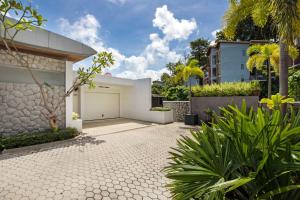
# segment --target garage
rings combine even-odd
[[[84,120],[95,120],[102,119],[119,118],[120,116],[120,94],[118,93],[111,93],[97,92],[87,91],[85,95],[83,96],[85,97],[84,102],[84,109],[85,111]]]

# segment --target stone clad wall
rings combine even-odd
[[[189,105],[190,105],[189,101],[163,101],[163,106],[166,107],[173,109],[174,121],[179,122],[180,122],[184,121],[184,117],[189,111]]]
[[[31,63],[31,68],[35,69],[60,72],[65,72],[65,61],[52,58],[45,57],[22,53],[22,55],[24,55],[27,60],[28,58],[30,65]],[[4,50],[0,50],[0,65],[2,64],[15,66],[17,67],[21,67],[21,65],[14,57],[10,56],[7,55]]]
[[[0,102],[1,100],[0,109],[0,125],[0,133],[5,135],[26,132],[38,131],[43,130],[49,128],[49,124],[43,115],[41,111],[45,111],[42,105],[41,97],[38,86],[34,84],[27,84],[5,83],[0,83]],[[60,106],[57,112],[59,120],[59,126],[63,127],[65,123],[65,108],[64,104]],[[57,101],[58,97],[64,95],[64,87],[54,86],[54,94],[50,95],[51,100],[53,96],[54,101],[53,102]]]
[[[27,132],[40,131],[49,128],[49,124],[42,113],[44,109],[42,105],[42,101],[38,86],[32,83],[14,83],[4,82],[0,80],[0,134],[8,135]],[[39,56],[35,56],[32,68],[40,70],[44,70],[50,72],[65,72],[65,61]],[[49,93],[50,102],[53,104],[58,101],[58,97],[64,95],[65,87],[63,86],[54,86],[53,92]],[[6,55],[1,50],[0,57],[0,66],[19,67],[18,63],[10,57]],[[60,127],[65,127],[65,102],[59,108],[57,112]],[[33,55],[29,55],[27,59],[33,59]]]

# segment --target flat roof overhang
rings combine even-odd
[[[82,43],[52,32],[39,28],[37,28],[32,31],[20,31],[16,36],[14,40],[17,48],[21,51],[43,55],[47,55],[51,57],[59,58],[63,58],[71,61],[76,62],[80,61],[97,53],[94,49]],[[11,34],[13,34],[15,30],[10,30]],[[1,32],[0,34],[3,38],[3,32]],[[2,47],[3,49],[3,42]]]

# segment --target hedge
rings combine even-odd
[[[79,135],[78,131],[75,129],[71,128],[67,128],[65,129],[61,129],[56,132],[54,132],[50,130],[42,131],[44,132],[24,133],[15,135],[7,136],[0,136],[0,151],[4,149],[8,149],[22,147],[33,145],[46,143],[55,141],[59,141],[73,138]]]
[[[167,111],[171,111],[171,109],[167,107],[154,107],[149,110],[151,111],[160,111],[164,112]]]
[[[226,83],[216,84],[201,86],[195,86],[192,88],[193,94],[193,96],[198,97],[202,97],[223,96],[254,96],[259,95],[260,89],[259,83],[255,81],[256,82],[236,82]]]

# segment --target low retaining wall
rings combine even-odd
[[[175,122],[180,122],[184,121],[184,117],[189,111],[189,101],[163,101],[163,106],[166,107],[167,107],[173,110],[173,117]]]
[[[259,103],[259,97],[257,96],[230,96],[226,97],[192,97],[192,103],[191,101],[192,109],[192,113],[194,114],[198,114],[199,120],[201,120],[206,121],[208,116],[207,115],[207,111],[208,109],[215,112],[219,112],[219,107],[226,107],[226,106],[231,104],[235,104],[240,107],[242,104],[243,99],[245,99],[248,106],[251,107],[257,108]]]
[[[152,122],[160,124],[165,124],[172,123],[174,121],[173,116],[173,110],[169,110],[171,111],[150,111],[148,114],[150,123],[151,122]]]

